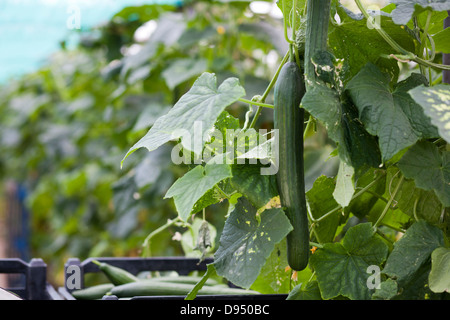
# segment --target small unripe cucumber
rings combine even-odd
[[[78,300],[91,300],[100,299],[111,290],[114,286],[112,283],[107,283],[105,284],[101,284],[88,287],[81,289],[75,290],[71,292],[72,296]]]
[[[289,266],[294,270],[299,271],[305,269],[308,263],[309,255],[309,240],[308,221],[306,207],[304,174],[303,139],[304,110],[299,106],[305,92],[305,86],[301,70],[294,61],[288,61],[281,69],[274,88],[274,128],[278,129],[279,145],[277,181],[281,204],[284,208],[293,229],[287,236],[287,254]]]

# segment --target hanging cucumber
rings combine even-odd
[[[299,106],[305,91],[305,85],[301,71],[291,54],[290,61],[283,66],[280,72],[274,88],[274,128],[278,129],[279,145],[277,182],[281,203],[293,229],[287,236],[287,253],[289,266],[294,270],[299,271],[307,267],[309,255],[309,236],[305,194],[303,146],[303,134],[304,110]]]

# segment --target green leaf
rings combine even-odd
[[[346,164],[345,162],[341,161],[338,173],[336,180],[336,186],[334,191],[333,196],[337,203],[344,208],[348,206],[353,196],[355,191],[355,187],[353,179],[354,173],[354,168]]]
[[[180,58],[173,61],[169,63],[167,67],[162,72],[162,76],[166,82],[167,86],[172,90],[178,85],[206,71],[207,67],[207,59]]]
[[[397,8],[392,11],[392,15],[393,21],[397,24],[401,24],[406,25],[412,18],[412,17],[422,10],[426,9],[430,9],[434,11],[445,11],[450,10],[450,2],[447,0],[392,0],[391,2],[395,4]]]
[[[351,213],[357,217],[361,219],[367,215],[374,206],[378,199],[378,198],[372,194],[383,195],[385,191],[386,177],[385,173],[369,170],[362,176],[356,181],[356,188],[360,189],[364,188],[381,174],[383,175],[378,182],[368,189],[368,191],[360,195],[351,201],[348,207],[344,208],[346,213]]]
[[[283,4],[285,7],[286,13],[287,24],[288,26],[292,26],[292,18],[291,20],[294,1],[295,1],[296,11],[297,16],[296,19],[296,29],[298,29],[300,22],[300,16],[304,9],[305,8],[306,0],[278,0],[277,4],[280,10],[283,12]]]
[[[214,265],[218,275],[226,278],[234,284],[244,288],[249,288],[257,278],[266,261],[274,249],[275,245],[281,241],[292,229],[288,219],[285,215],[282,209],[277,208],[273,209],[267,209],[257,216],[257,211],[246,198],[241,197],[227,219],[220,240],[220,245],[214,256]]]
[[[365,127],[368,132],[373,135],[378,136],[383,161],[389,160],[401,150],[412,145],[420,138],[433,138],[437,136],[437,132],[435,128],[431,123],[429,118],[424,114],[422,108],[409,96],[408,91],[417,86],[426,82],[425,78],[419,74],[413,74],[405,80],[397,84],[391,90],[389,78],[384,74],[374,65],[369,63],[348,83],[346,88],[359,111],[359,116]]]
[[[357,112],[352,111],[353,106],[348,102],[342,103],[338,92],[324,85],[315,84],[307,91],[302,100],[302,106],[312,115],[324,125],[330,138],[338,145],[339,154],[341,159],[351,165],[355,170],[357,177],[368,167],[378,167],[380,160],[379,150],[376,141],[364,128],[361,123],[357,118]]]
[[[232,166],[232,172],[233,176],[230,180],[231,185],[240,193],[244,195],[252,204],[256,208],[258,209],[264,206],[274,197],[278,195],[278,191],[275,178],[275,175],[261,175],[261,166],[248,164],[242,165],[237,164]]]
[[[333,195],[336,185],[334,179],[325,176],[321,176],[316,179],[313,186],[306,194],[307,199],[311,214],[316,219],[317,219],[339,206],[334,198]],[[315,226],[315,231],[314,235],[319,238],[320,242],[332,242],[339,224],[341,212],[338,210],[327,217]]]
[[[167,192],[164,198],[174,198],[175,205],[180,217],[185,222],[193,212],[195,205],[200,198],[217,184],[223,180],[232,176],[230,166],[225,164],[221,165],[217,165],[208,165],[204,166],[198,165],[176,181]]]
[[[284,240],[277,244],[276,244],[274,249],[259,273],[258,277],[249,289],[257,291],[263,294],[278,294],[289,293],[291,284],[290,273],[285,271],[287,264],[286,241]]]
[[[372,300],[389,300],[396,296],[398,292],[398,287],[397,282],[389,278],[389,279],[380,283],[380,288],[375,290],[374,294],[372,296]]]
[[[203,148],[205,134],[213,128],[214,124],[225,108],[235,102],[240,98],[245,95],[245,89],[241,87],[237,78],[227,78],[217,89],[216,84],[216,75],[209,73],[203,73],[195,82],[191,89],[185,94],[180,99],[168,113],[157,120],[147,134],[136,143],[128,152],[123,159],[122,162],[133,152],[142,147],[146,147],[151,152],[168,141],[182,137],[182,145],[185,149],[194,151],[197,155],[201,153],[200,147]],[[197,136],[194,135],[194,130],[197,130]],[[194,139],[190,139],[192,135]]]
[[[426,264],[429,260],[432,252],[437,248],[443,245],[443,232],[438,228],[433,226],[422,220],[410,226],[402,237],[394,244],[394,248],[387,260],[384,268],[381,272],[396,279],[400,287],[407,285],[410,281],[414,280],[416,274],[424,264]]]
[[[431,271],[429,275],[429,286],[432,291],[436,293],[446,292],[450,292],[450,248],[439,247],[433,251],[431,255],[432,263]]]
[[[418,26],[423,29],[426,25],[428,20],[429,27],[428,25],[428,34],[432,35],[436,34],[443,30],[444,25],[444,21],[448,16],[447,11],[431,11],[431,17],[429,18],[430,11],[427,10],[416,14]],[[410,29],[414,29],[415,25],[413,20],[410,20],[407,25]]]
[[[395,196],[396,207],[411,218],[417,220],[422,219],[432,224],[437,225],[441,218],[443,206],[440,200],[432,190],[428,191],[417,187],[413,179],[404,179],[403,183],[396,197]],[[398,168],[392,167],[388,169],[388,180],[391,186],[397,185],[399,179]],[[395,218],[399,218],[399,214],[395,214]],[[388,191],[384,196],[389,197]]]
[[[331,139],[336,142],[342,142],[342,137],[339,126],[341,115],[341,105],[339,95],[336,91],[324,85],[314,85],[307,91],[302,100],[301,105],[312,115],[317,119],[322,122],[327,130],[327,132]]]
[[[425,114],[431,118],[431,123],[436,126],[441,137],[450,143],[450,86],[445,84],[440,84],[432,87],[419,86],[409,91],[409,93],[415,101],[418,104],[422,107]]]
[[[385,41],[375,29],[369,29],[367,25],[367,21],[362,14],[358,15],[350,12],[342,6],[338,6],[337,11],[341,21],[339,24],[334,24],[330,25],[329,36],[329,46],[336,58],[343,59],[343,65],[340,71],[340,75],[343,80],[344,85],[364,67],[369,62],[376,65],[385,72],[389,74],[392,79],[397,79],[399,72],[398,64],[395,60],[387,59],[381,56],[393,53],[391,46]],[[404,29],[393,23],[390,17],[386,14],[381,13],[374,16],[385,31],[400,45],[408,51],[414,52],[414,44],[413,40]]]
[[[286,300],[322,300],[318,283],[316,280],[309,282],[305,285],[301,284],[303,283],[296,285],[289,294]]]
[[[450,53],[450,43],[449,38],[450,40],[450,28],[447,28],[433,35],[433,39],[435,43],[435,50],[438,52],[446,53]]]
[[[445,207],[450,206],[450,151],[446,151],[440,152],[437,146],[430,142],[424,141],[419,141],[405,153],[398,163],[398,166],[406,178],[414,179],[415,183],[417,187],[426,190],[433,190]]]
[[[374,231],[370,223],[363,223],[350,228],[345,235],[341,243],[325,243],[323,247],[316,250],[309,260],[316,273],[318,283],[323,299],[330,299],[340,296],[344,296],[353,300],[365,300],[371,298],[371,292],[368,288],[367,283],[368,277],[367,268],[372,265],[380,265],[386,259],[388,252],[388,248],[384,241],[375,235]]]

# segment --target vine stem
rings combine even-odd
[[[424,50],[426,50],[426,43],[428,36],[428,31],[431,19],[432,13],[430,10],[428,13],[426,22],[421,40],[420,53],[422,56],[422,57],[427,59],[427,61],[429,61],[428,56],[428,49],[424,55]],[[429,72],[428,78],[429,76],[428,83],[431,85],[432,80],[430,67],[429,69],[428,67],[428,74]],[[423,75],[426,76],[425,73],[425,71],[423,71]]]
[[[287,52],[280,63],[276,71],[269,84],[262,96],[260,97],[259,102],[264,104],[265,100],[275,84],[282,67],[287,61],[289,57],[289,49]],[[258,108],[254,116],[250,125],[249,124],[249,128],[254,128],[259,117],[261,113],[263,106],[258,106]],[[255,105],[257,105],[252,101],[251,103]]]
[[[381,222],[390,208],[391,208],[391,205],[394,200],[404,181],[404,177],[403,174],[400,178],[400,180],[397,185],[388,202],[384,208],[384,209],[377,221],[375,223],[373,227],[376,232],[377,228],[377,227]]]
[[[166,229],[179,222],[182,221],[180,217],[176,217],[178,218],[172,219],[174,220],[168,219],[167,223],[161,226],[150,233],[145,239],[142,245],[143,246],[146,253],[146,256],[151,256],[151,247],[150,249],[151,240],[154,236],[160,233]]]
[[[290,44],[294,43],[293,42],[291,39],[289,39],[287,32],[286,11],[286,7],[285,5],[286,1],[283,1],[282,6],[282,10],[284,18],[284,36],[286,41]]]
[[[273,105],[260,102],[248,100],[243,98],[239,98],[238,100],[245,103],[252,105],[257,105],[255,106],[263,107],[267,108],[274,109],[274,107]]]
[[[361,188],[356,194],[355,193],[351,199],[351,201],[357,198],[361,195],[367,191],[375,184],[384,176],[384,172],[383,174],[381,174],[375,179],[366,186],[363,188]],[[308,211],[311,221],[313,225],[319,222],[341,209],[342,209],[342,205],[338,205],[338,206],[328,212],[319,218],[318,219],[314,219],[311,213],[309,209]]]

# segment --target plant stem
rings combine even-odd
[[[323,248],[323,245],[319,243],[313,242],[310,241],[310,245],[313,246],[317,247],[318,248]]]
[[[289,50],[288,50],[277,69],[268,86],[263,94],[259,100],[259,102],[263,103],[266,101],[265,100],[275,84],[282,67],[287,61],[289,57]],[[262,106],[258,106],[258,108],[253,119],[249,127],[250,128],[254,128],[262,110]]]
[[[393,242],[392,240],[388,238],[385,234],[378,229],[376,229],[376,233],[377,233],[384,239],[388,242],[392,244]]]
[[[375,184],[383,177],[384,173],[380,175],[366,186],[365,187],[360,189],[356,194],[354,194],[351,200],[351,201],[355,199],[364,193],[368,190]],[[312,215],[310,217],[312,222],[316,223],[324,219],[330,215],[343,208],[341,207],[343,206],[339,205],[333,209],[322,216],[320,218],[316,219],[313,218]]]
[[[368,13],[360,1],[361,0],[355,0],[355,2],[361,12],[368,21],[370,24],[380,35],[391,47],[399,53],[405,55],[409,54],[409,52],[403,48],[384,31],[375,21]]]
[[[404,178],[403,174],[400,178],[400,180],[397,185],[389,200],[380,216],[373,226],[376,231],[377,226],[381,223],[381,222],[390,208],[393,201],[403,183],[404,179]]]
[[[230,199],[230,196],[228,195],[216,184],[214,187],[224,198],[229,199]]]
[[[420,53],[422,57],[428,60],[428,51],[426,48],[426,42],[428,37],[428,33],[429,25],[431,20],[432,12],[430,11],[428,11],[427,19],[426,22],[422,36],[421,41],[420,49]],[[430,67],[428,67],[429,77],[428,82],[430,86],[432,81],[431,76],[431,72]],[[424,71],[423,75],[426,76],[425,72]],[[424,50],[426,50],[426,53],[424,53]]]
[[[371,25],[390,46],[396,51],[403,56],[402,58],[410,60],[415,62],[421,65],[431,67],[438,68],[444,70],[450,70],[450,66],[440,64],[436,64],[430,61],[425,60],[410,52],[406,50],[402,47],[383,30],[372,18],[365,9],[363,5],[361,4],[360,0],[355,0],[356,4],[362,13],[364,15]]]
[[[151,243],[151,239],[156,235],[160,233],[171,226],[181,221],[181,217],[178,217],[172,220],[168,219],[167,223],[161,226],[150,233],[145,239],[142,245],[143,248],[144,246],[144,251],[146,252],[145,256],[151,256],[151,247],[150,249]]]
[[[256,105],[256,106],[268,108],[273,109],[274,107],[273,105],[249,100],[243,98],[239,98],[238,100],[244,103],[246,103],[252,105]]]

